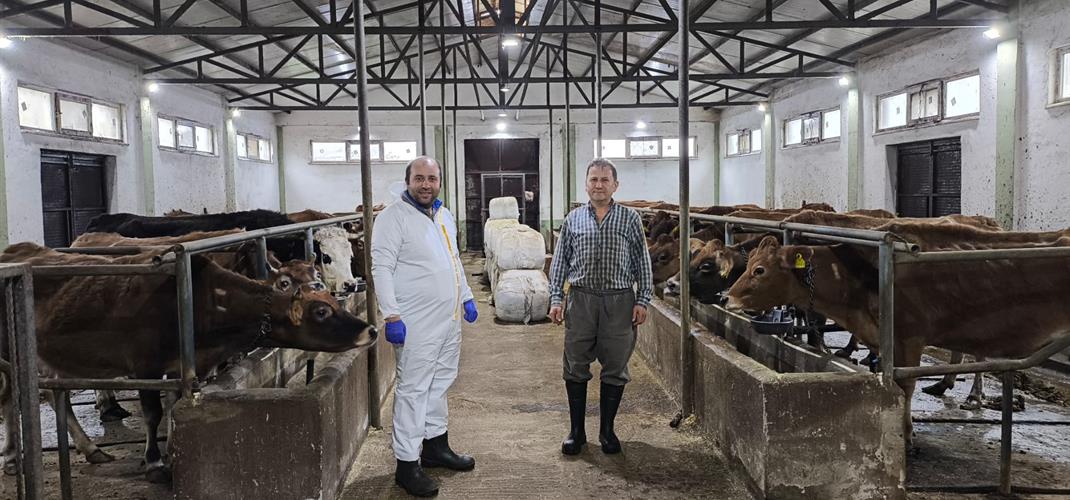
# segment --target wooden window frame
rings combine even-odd
[[[824,129],[825,113],[840,111],[842,120],[842,111],[840,106],[827,108],[811,111],[788,117],[783,120],[781,128],[783,139],[781,142],[781,149],[791,149],[816,145],[821,144],[839,142],[843,134],[842,125],[842,121],[840,135],[832,138],[824,138]],[[800,143],[787,144],[787,128],[789,123],[796,120],[800,120]],[[808,139],[805,133],[806,131],[805,126],[806,120],[817,119],[817,136]],[[883,96],[877,99],[879,109],[879,101]]]
[[[263,140],[267,141],[269,151],[271,151],[271,146],[272,142],[270,138],[263,137],[256,134],[250,133],[237,132],[236,134],[235,141],[237,142],[239,139],[247,141],[249,137],[258,141]],[[236,155],[236,158],[243,161],[251,161],[263,163],[272,163],[272,159],[265,160],[258,157],[253,157],[249,156],[248,147],[247,145],[246,156]],[[258,153],[260,152],[259,143],[258,144]]]
[[[732,158],[760,154],[762,150],[754,151],[751,142],[753,129],[747,128],[742,128],[726,134],[725,153],[725,158]],[[737,152],[733,154],[728,154],[728,142],[732,140],[732,137],[736,137],[737,143]],[[743,148],[740,138],[746,135],[747,148]]]
[[[175,116],[162,114],[157,114],[157,120],[162,119],[171,120],[174,124],[173,130],[174,138],[174,147],[158,144],[159,149],[165,151],[212,157],[218,156],[218,148],[215,142],[215,127],[204,123]],[[196,150],[197,139],[196,136],[196,127],[200,127],[208,129],[212,139],[212,153]],[[193,147],[180,145],[178,127],[181,125],[193,128],[194,139],[194,143]],[[157,133],[157,141],[160,140]]]

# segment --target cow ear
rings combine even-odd
[[[713,239],[706,243],[706,248],[712,251],[721,250],[725,248],[724,244],[721,240],[717,239]]]
[[[768,235],[763,238],[758,248],[759,252],[767,249],[771,250],[775,250],[780,247],[780,243],[778,238],[772,235]]]
[[[289,319],[293,326],[301,326],[303,315],[303,295],[299,286],[293,295],[288,313]]]
[[[667,234],[663,233],[657,238],[656,242],[659,244],[670,243],[673,241],[671,236]]]

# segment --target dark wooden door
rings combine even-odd
[[[952,138],[899,145],[897,149],[897,159],[896,212],[900,217],[936,217],[961,213],[961,145],[960,138]]]
[[[74,239],[84,232],[90,220],[96,216],[107,212],[106,164],[108,158],[104,156],[51,150],[41,150],[41,179],[45,245],[53,248],[69,246]]]
[[[539,139],[469,139],[464,141],[465,156],[466,242],[469,249],[482,249],[483,226],[489,214],[489,203],[492,198],[503,196],[517,196],[521,222],[539,231]]]

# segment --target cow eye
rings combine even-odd
[[[288,291],[292,285],[292,283],[289,277],[283,276],[276,281],[276,287],[283,291]]]
[[[332,260],[330,256],[327,254],[323,254],[322,257],[322,263],[326,265],[331,264]]]
[[[712,262],[705,262],[699,266],[702,271],[709,271],[713,269],[714,267]]]
[[[659,262],[665,262],[669,260],[669,255],[667,254],[660,254],[658,258]]]
[[[326,285],[320,281],[313,281],[309,283],[309,288],[316,291],[322,291],[327,289]]]
[[[324,320],[328,318],[332,313],[331,309],[325,306],[321,306],[314,309],[314,314],[317,320]]]
[[[766,272],[765,271],[764,267],[758,266],[752,272],[753,276],[757,277],[762,275]]]

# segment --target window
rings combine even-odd
[[[827,111],[822,114],[822,123],[821,140],[826,140],[840,137],[841,123],[841,114],[839,109]]]
[[[45,130],[54,131],[54,117],[52,97],[50,93],[25,87],[18,86],[19,115],[20,125],[26,128]]]
[[[158,127],[159,145],[162,147],[172,148],[176,147],[175,138],[175,124],[174,120],[160,117],[158,120]]]
[[[1070,48],[1063,49],[1060,59],[1061,73],[1061,79],[1060,100],[1070,100]]]
[[[122,140],[122,134],[123,130],[121,109],[117,106],[113,106],[101,103],[94,102],[91,107],[92,125],[93,134],[95,137],[116,140]]]
[[[946,85],[945,108],[945,117],[956,117],[980,113],[980,75],[974,75],[954,80],[949,80]]]
[[[246,145],[247,154],[246,157],[248,159],[252,159],[260,157],[259,148],[259,143],[258,139],[254,136],[246,135],[243,141]]]
[[[214,149],[214,136],[212,133],[211,129],[200,126],[194,126],[195,134],[195,147],[196,151],[206,153],[213,153]]]
[[[675,138],[662,138],[662,157],[679,157],[679,139],[674,137]],[[688,137],[688,143],[689,157],[695,157],[695,137]]]
[[[72,96],[57,94],[57,99],[59,106],[59,114],[60,130],[63,132],[72,133],[76,135],[89,135],[90,131],[90,102],[88,99]]]
[[[417,142],[413,141],[406,141],[402,142],[383,142],[383,161],[392,162],[402,161],[407,162],[417,157]]]
[[[267,140],[259,137],[258,142],[259,155],[258,157],[261,161],[270,162],[271,160],[271,151],[270,142]]]
[[[802,121],[802,133],[803,141],[809,144],[809,143],[820,142],[820,112],[806,117]]]
[[[601,153],[595,155],[604,158],[620,159],[623,158],[627,158],[627,144],[625,139],[602,139],[602,146]],[[597,152],[598,141],[597,138],[594,142],[595,150]]]
[[[628,143],[628,152],[630,158],[657,158],[661,157],[661,140],[657,137],[646,137],[642,138],[631,138],[627,139]]]
[[[382,143],[378,141],[370,141],[369,143],[370,161],[378,161],[382,160]],[[359,162],[361,157],[360,154],[360,141],[351,141],[348,143],[349,161],[354,162]]]
[[[899,93],[892,95],[880,98],[878,106],[878,130],[885,130],[899,127],[903,127],[907,125],[907,109],[908,93]]]
[[[759,152],[761,149],[761,130],[752,130],[745,129],[726,135],[726,157],[747,155]]]
[[[939,81],[935,84],[927,84],[915,90],[910,93],[910,116],[911,122],[930,121],[938,119],[940,112],[940,92]]]
[[[215,154],[214,137],[214,128],[203,124],[180,118],[158,116],[158,131],[159,147],[166,149],[176,149],[183,152],[206,154]]]
[[[346,142],[318,142],[314,141],[311,143],[312,151],[312,162],[346,162]]]
[[[802,119],[800,118],[785,121],[784,128],[785,146],[796,145],[802,144]]]
[[[248,153],[248,141],[246,136],[242,134],[237,134],[236,139],[236,151],[238,159],[245,159],[249,158]]]

